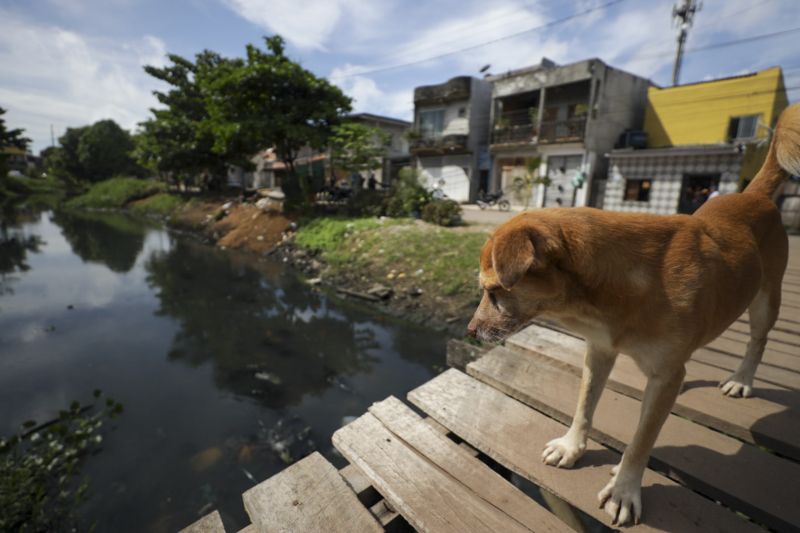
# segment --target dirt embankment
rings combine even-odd
[[[261,254],[272,251],[281,241],[285,232],[289,229],[292,220],[278,211],[266,211],[251,203],[199,201],[192,203],[174,214],[171,219],[171,224],[178,228],[198,232],[220,247],[241,250]]]
[[[474,297],[454,292],[453,287],[443,283],[441,274],[433,277],[433,266],[430,255],[421,254],[411,262],[409,253],[404,253],[405,262],[380,262],[364,260],[384,250],[360,250],[361,240],[355,235],[343,244],[353,255],[333,263],[326,260],[326,254],[299,246],[295,243],[294,221],[280,212],[263,210],[252,203],[213,201],[194,201],[172,215],[171,226],[201,234],[218,247],[271,256],[303,274],[312,286],[334,293],[341,297],[364,302],[387,314],[445,330],[454,336],[462,336],[474,306]],[[398,228],[385,227],[372,237],[392,247],[391,239],[401,239],[405,242],[408,236],[396,235]],[[419,222],[415,227],[415,234],[426,229],[432,232],[460,232],[456,229],[445,229]],[[416,239],[427,239],[424,233]]]

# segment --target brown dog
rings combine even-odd
[[[684,365],[694,351],[717,337],[746,310],[750,310],[751,338],[739,369],[721,384],[723,394],[734,397],[751,395],[753,378],[764,349],[768,332],[776,321],[780,304],[782,279],[788,256],[788,240],[773,198],[790,172],[800,176],[800,104],[787,108],[780,117],[765,164],[744,193],[727,195],[707,201],[694,215],[665,216],[608,212],[589,208],[543,209],[518,215],[496,229],[481,251],[479,280],[484,295],[467,330],[486,340],[499,340],[538,317],[550,319],[583,336],[588,344],[576,414],[566,435],[547,444],[541,459],[550,466],[569,467],[583,454],[594,411],[618,353],[630,355],[648,378],[637,430],[607,486],[597,496],[614,523],[638,522],[641,514],[641,479],[655,440],[677,396],[685,374]]]

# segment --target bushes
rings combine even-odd
[[[443,200],[434,200],[423,207],[422,214],[422,219],[428,222],[443,226],[453,226],[459,224],[461,220],[461,209],[458,203],[452,200],[445,199]]]
[[[181,197],[173,194],[165,193],[159,193],[152,196],[136,202],[132,205],[131,209],[134,213],[147,214],[161,216],[168,216],[184,205],[186,201]]]
[[[70,200],[66,203],[67,207],[76,208],[120,208],[131,202],[154,194],[162,191],[167,187],[162,183],[153,181],[122,177],[117,177],[95,184],[84,194]]]
[[[424,206],[431,202],[432,198],[431,193],[420,184],[417,173],[412,169],[403,169],[400,173],[400,178],[398,182],[392,190],[386,206],[386,215],[396,217],[410,216],[415,217],[420,215]]]

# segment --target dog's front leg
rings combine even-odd
[[[685,368],[681,365],[678,369],[650,376],[646,387],[641,410],[639,423],[633,439],[624,452],[621,463],[614,469],[612,479],[598,495],[600,505],[612,518],[613,523],[621,525],[632,519],[635,524],[639,522],[641,515],[641,480],[653,446],[660,431],[676,399],[685,375]]]
[[[567,433],[561,437],[548,442],[542,454],[542,459],[546,464],[559,467],[571,467],[584,454],[588,433],[591,428],[593,415],[617,355],[615,352],[602,349],[587,342],[587,351],[585,355],[583,372],[577,407],[572,423]]]

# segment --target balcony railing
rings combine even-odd
[[[579,141],[583,140],[586,124],[586,116],[580,116],[564,120],[552,121],[542,121],[539,130],[539,143],[555,143]]]
[[[522,144],[534,142],[537,136],[538,130],[536,126],[536,112],[534,108],[516,111],[508,111],[503,113],[496,119],[492,135],[492,144]]]
[[[468,136],[463,134],[444,134],[440,132],[435,133],[427,132],[414,138],[410,139],[410,151],[417,154],[424,153],[444,153],[462,151],[467,149],[467,144]]]

